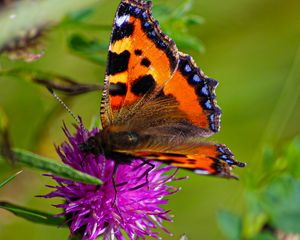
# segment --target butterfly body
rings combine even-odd
[[[236,166],[243,167],[244,163],[235,161],[231,152],[224,144],[216,144],[205,139],[220,130],[220,121],[221,111],[216,102],[215,89],[218,83],[216,80],[209,78],[199,69],[194,61],[189,55],[179,52],[174,42],[161,31],[157,21],[152,17],[151,2],[145,2],[141,0],[122,0],[116,14],[109,48],[107,68],[102,96],[100,116],[101,116],[102,129],[99,134],[89,139],[81,145],[82,151],[87,153],[102,154],[118,162],[129,162],[136,158],[155,160],[193,171],[198,174],[207,175],[216,175],[226,177],[234,177],[230,172],[232,167]]]

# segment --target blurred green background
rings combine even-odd
[[[185,36],[181,34],[183,38],[195,37],[199,44],[186,44],[185,39],[179,39],[178,47],[193,56],[199,66],[209,76],[218,80],[217,99],[223,113],[222,117],[221,132],[211,137],[215,141],[226,144],[234,153],[237,159],[248,164],[247,169],[236,169],[235,173],[240,177],[240,181],[227,180],[210,177],[201,177],[181,170],[181,175],[190,175],[190,179],[176,183],[183,188],[180,192],[170,197],[170,202],[167,208],[172,210],[174,216],[174,223],[166,223],[167,228],[174,233],[174,237],[163,235],[163,239],[177,239],[185,232],[190,239],[224,239],[217,223],[217,212],[221,209],[227,209],[236,213],[242,213],[245,207],[242,200],[244,176],[249,172],[258,170],[260,164],[263,147],[268,144],[277,149],[296,136],[300,134],[300,52],[299,48],[300,38],[300,1],[290,0],[230,0],[226,1],[216,0],[194,0],[192,8],[188,13],[205,19],[201,25],[189,26]],[[0,56],[0,72],[15,68],[20,68],[32,71],[37,70],[67,76],[77,81],[87,83],[101,83],[104,78],[106,49],[109,41],[110,29],[119,1],[102,0],[92,5],[95,12],[86,20],[90,24],[98,25],[94,28],[72,25],[50,28],[41,41],[45,47],[45,55],[40,59],[31,63],[10,60],[5,56]],[[42,155],[58,159],[52,143],[61,143],[65,138],[61,129],[63,120],[70,128],[73,121],[70,117],[45,89],[20,76],[6,76],[0,73],[0,106],[7,116],[13,146],[30,150]],[[33,197],[48,192],[44,185],[49,183],[49,179],[41,176],[41,172],[26,170],[11,183],[0,190],[0,200],[48,211],[57,212],[54,207],[49,207],[56,202]],[[67,239],[68,230],[34,224],[18,218],[7,212],[0,210],[0,239],[19,239],[25,237],[31,239]],[[74,113],[82,116],[84,123],[89,125],[93,116],[99,116],[100,91],[73,97],[63,97]],[[73,52],[70,47],[70,38],[74,33],[100,44],[97,60],[89,61]],[[165,6],[171,11],[183,0],[167,1],[153,0],[153,6]],[[4,160],[0,161],[0,175],[2,179],[15,172]],[[176,32],[166,29],[171,24],[166,21],[162,28],[176,39]],[[155,16],[164,23],[164,16],[158,7]]]

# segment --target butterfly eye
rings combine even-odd
[[[131,144],[136,144],[138,141],[138,137],[137,133],[133,132],[129,132],[128,135],[128,142],[133,143]]]

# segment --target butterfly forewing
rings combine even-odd
[[[146,97],[157,92],[161,89],[164,83],[171,78],[177,67],[178,61],[178,51],[174,42],[162,33],[157,22],[153,19],[151,11],[151,2],[146,2],[135,0],[123,0],[120,5],[116,14],[109,49],[106,75],[102,100],[101,113],[101,117],[104,127],[117,122],[125,115],[129,114],[128,110],[133,111],[138,105],[142,104]]]

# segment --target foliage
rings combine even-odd
[[[30,209],[6,202],[0,202],[0,208],[8,211],[23,219],[36,223],[49,225],[56,226],[61,226],[65,225],[65,221],[63,218],[59,217],[54,217],[53,214],[45,213],[41,211]]]
[[[193,6],[193,0],[184,0],[177,4],[176,9],[171,9],[163,5],[153,6],[153,13],[160,21],[161,26],[164,32],[172,38],[176,43],[181,50],[193,50],[199,52],[204,52],[204,46],[202,42],[197,38],[191,34],[189,34],[189,29],[193,27],[198,26],[204,23],[204,19],[198,15],[191,14],[190,12]]]
[[[285,147],[282,155],[277,157],[274,151],[270,147],[266,148],[264,154],[260,169],[259,171],[252,172],[248,172],[244,187],[245,191],[244,196],[244,200],[248,209],[245,214],[241,216],[222,211],[219,215],[219,224],[225,236],[229,239],[274,239],[277,233],[281,231],[287,234],[300,234],[300,160],[300,138],[295,139]]]
[[[89,175],[76,170],[64,164],[56,162],[52,160],[32,153],[24,150],[15,149],[13,152],[15,156],[17,162],[33,168],[49,172],[58,176],[80,182],[90,184],[100,185],[103,183],[97,178],[93,177]]]

